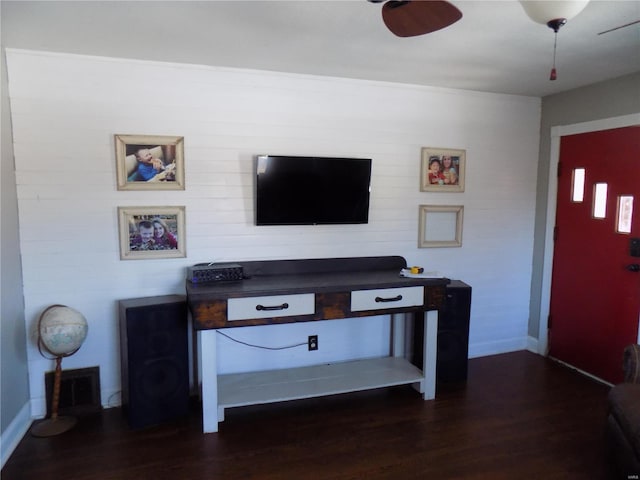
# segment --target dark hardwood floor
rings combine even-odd
[[[436,400],[424,402],[410,387],[399,387],[299,401],[229,409],[218,434],[201,434],[201,417],[195,404],[190,417],[138,431],[130,430],[119,408],[108,409],[97,415],[81,418],[74,429],[56,437],[36,438],[27,434],[2,470],[2,480],[32,480],[261,479],[546,479],[583,479],[594,480],[614,478],[606,461],[604,433],[608,387],[545,358],[525,351],[474,359],[469,362],[468,382],[460,388],[439,388]]]

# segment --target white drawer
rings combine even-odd
[[[315,296],[312,292],[308,294],[285,295],[239,298],[230,298],[227,302],[227,321],[290,316],[315,314]]]
[[[406,287],[353,291],[351,293],[351,311],[364,311],[380,309],[398,308],[423,305],[424,301],[424,286],[415,286],[413,287]]]

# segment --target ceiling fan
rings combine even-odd
[[[382,18],[388,29],[398,37],[409,37],[427,34],[448,27],[463,17],[461,11],[449,2],[442,0],[421,1],[417,0],[387,0],[382,7]],[[368,0],[372,3],[381,3],[386,0]]]

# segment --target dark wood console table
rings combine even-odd
[[[239,281],[196,284],[186,281],[187,300],[194,326],[198,333],[198,357],[202,391],[203,429],[205,433],[218,431],[218,422],[223,421],[225,408],[319,396],[396,385],[413,384],[425,400],[435,398],[435,377],[438,309],[442,306],[448,279],[404,278],[398,273],[408,265],[402,256],[256,261],[241,263],[247,279]],[[217,329],[234,328],[246,326],[352,318],[389,314],[392,319],[392,348],[388,357],[271,371],[223,375],[217,373]],[[405,352],[405,314],[413,314],[416,320],[422,319],[424,323],[424,356],[422,370],[411,364]]]

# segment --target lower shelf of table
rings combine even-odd
[[[424,380],[423,372],[403,358],[393,357],[377,358],[286,369],[223,375],[218,376],[218,407],[224,408],[308,398],[398,385],[413,384]]]

